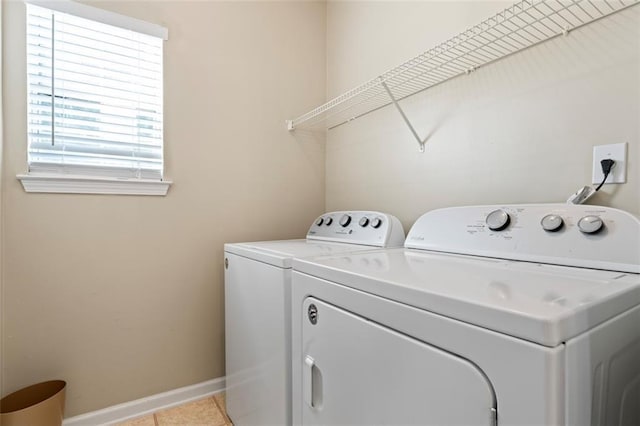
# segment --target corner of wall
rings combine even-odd
[[[324,60],[324,71],[325,101],[329,100],[329,65],[328,61],[329,55],[328,48],[329,50],[329,36],[328,38],[329,30],[328,26],[329,24],[329,0],[324,0],[324,26],[325,32],[324,37],[325,45],[323,50]],[[326,146],[327,142],[327,136],[325,132],[324,141],[325,149],[324,154],[325,180],[324,191],[323,210],[327,212],[328,200],[328,195],[326,182],[327,182],[326,172],[327,156]]]
[[[0,311],[0,315],[4,316],[4,255],[4,242],[3,237],[4,221],[3,202],[4,194],[3,171],[3,152],[4,148],[3,127],[3,102],[4,104],[2,71],[3,65],[3,47],[2,49],[3,39],[2,34],[3,28],[2,21],[3,17],[2,12],[3,2],[0,2]],[[4,318],[0,318],[0,395],[4,393],[4,347]]]

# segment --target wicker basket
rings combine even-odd
[[[24,388],[6,396],[0,400],[0,425],[5,426],[61,426],[64,414],[66,381],[56,380],[40,383]]]

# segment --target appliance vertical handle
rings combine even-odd
[[[303,371],[302,383],[303,391],[303,399],[306,404],[310,407],[314,407],[313,402],[313,370],[315,366],[315,362],[313,358],[307,355],[304,360]]]

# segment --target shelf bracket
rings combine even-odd
[[[409,128],[415,138],[419,144],[419,151],[423,154],[425,151],[425,147],[426,139],[421,139],[417,133],[417,132],[400,106],[397,100],[387,85],[385,81],[381,81],[381,85],[383,86],[390,98],[396,108]]]

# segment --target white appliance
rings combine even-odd
[[[226,347],[226,412],[236,426],[253,425],[286,425],[291,424],[291,274],[292,258],[297,257],[354,252],[390,246],[401,247],[404,241],[404,231],[398,219],[388,214],[366,211],[328,213],[317,218],[311,226],[305,239],[231,244],[225,244],[225,325]]]
[[[294,260],[292,293],[293,423],[299,425],[640,425],[640,221],[634,216],[612,208],[578,205],[534,205],[461,207],[437,210],[424,214],[413,226],[402,248]]]

